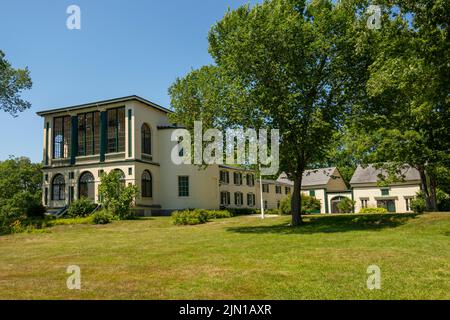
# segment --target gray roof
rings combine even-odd
[[[387,171],[381,168],[377,169],[371,164],[366,167],[358,166],[353,175],[350,181],[350,184],[375,183],[379,181],[381,175],[385,177],[387,176]],[[398,176],[398,178],[406,182],[409,181],[415,181],[420,180],[420,176],[418,170],[409,166],[405,165],[406,166],[399,167],[400,173]]]
[[[302,188],[312,186],[322,186],[327,185],[329,181],[333,176],[333,172],[335,171],[336,167],[332,167],[328,168],[323,168],[307,170],[303,173],[302,182]],[[287,183],[292,185],[294,183],[287,178],[286,174],[282,173],[276,181]]]
[[[157,104],[136,95],[128,96],[117,98],[99,101],[83,104],[70,106],[59,108],[41,111],[37,112],[37,115],[42,116],[49,114],[60,112],[70,111],[72,110],[89,108],[97,106],[105,105],[115,103],[119,103],[128,101],[133,100],[139,101],[147,105],[162,111],[166,113],[172,113],[172,111]]]

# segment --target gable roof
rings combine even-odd
[[[111,99],[98,101],[84,104],[69,106],[59,108],[40,111],[35,114],[42,116],[49,114],[68,111],[88,108],[116,103],[126,102],[128,101],[135,100],[166,113],[172,113],[172,111],[157,104],[136,95],[127,96]]]
[[[371,164],[364,168],[359,165],[355,171],[350,181],[350,184],[375,183],[379,182],[379,175],[387,177],[387,171],[381,168],[377,169]],[[416,181],[420,180],[420,175],[417,169],[414,168],[407,165],[400,167],[400,174],[399,179],[402,175],[404,181]]]
[[[303,173],[302,182],[302,188],[313,186],[326,186],[332,177],[337,167],[330,167],[328,168],[323,168],[307,170]],[[288,179],[286,174],[282,173],[276,181],[287,183],[293,185],[292,181]]]

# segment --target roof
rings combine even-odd
[[[243,171],[253,171],[251,172],[255,171],[255,170],[236,165],[236,166],[221,164],[219,164],[219,168],[223,168],[227,169]]]
[[[330,168],[325,168],[313,169],[304,171],[302,179],[302,188],[310,186],[320,186],[327,185],[329,181],[332,177],[337,167],[328,167]],[[288,179],[286,173],[281,173],[277,181],[293,185],[292,181]]]
[[[170,124],[172,125],[163,125],[157,126],[158,131],[159,130],[170,129],[186,129],[186,127],[185,126],[181,126],[174,124]]]
[[[358,166],[353,175],[350,181],[350,184],[375,183],[379,182],[380,175],[387,177],[387,171],[381,168],[377,169],[371,163],[367,167],[363,168],[362,166]],[[404,181],[416,181],[420,180],[420,175],[417,169],[414,168],[407,165],[405,165],[400,168],[400,174],[397,176]]]
[[[53,109],[45,110],[37,112],[37,115],[42,116],[49,114],[68,111],[88,108],[116,103],[124,102],[134,100],[139,101],[147,105],[164,112],[168,113],[172,113],[172,111],[157,104],[136,95],[127,96],[111,99],[98,101],[94,102],[77,105],[69,106]]]

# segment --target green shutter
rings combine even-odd
[[[131,157],[132,155],[132,132],[131,123],[132,111],[130,108],[128,111],[128,156]],[[142,140],[142,137],[141,138]]]
[[[100,115],[100,162],[104,162],[105,161],[105,157],[107,141],[107,115],[106,111],[102,111]]]
[[[76,157],[78,153],[78,136],[77,132],[78,128],[78,116],[72,116],[71,119],[71,160],[70,162],[73,166],[76,162]]]
[[[309,194],[311,197],[315,197],[315,190],[311,190],[310,189]]]

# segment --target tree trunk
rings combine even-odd
[[[293,226],[298,226],[302,224],[301,211],[301,189],[302,177],[302,173],[300,173],[300,177],[296,177],[294,180],[294,184],[293,193],[291,201],[292,225]]]
[[[436,186],[436,180],[434,176],[435,175],[430,174],[429,176],[430,185],[429,189],[430,205],[430,211],[437,211],[437,205]]]
[[[427,210],[431,210],[430,192],[429,194],[429,192],[427,179],[424,168],[423,166],[419,166],[418,169],[420,175],[421,183],[421,188],[425,195],[426,205]]]

